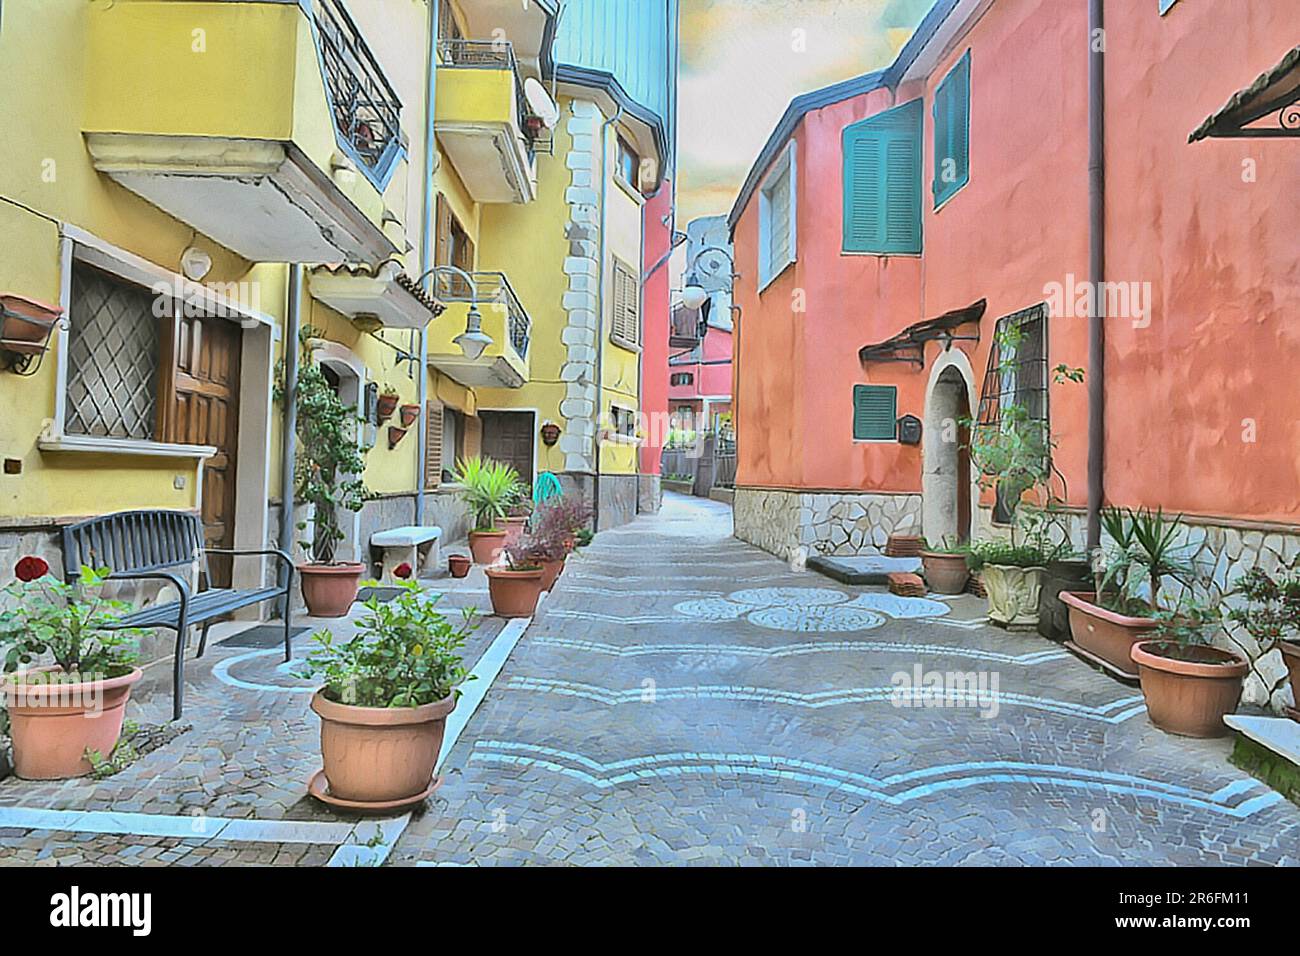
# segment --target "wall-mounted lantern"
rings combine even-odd
[[[61,309],[19,295],[6,293],[0,295],[0,356],[8,370],[24,375],[34,374],[48,349],[51,337],[63,314]]]
[[[541,437],[543,442],[546,447],[553,447],[558,443],[561,433],[561,429],[559,425],[552,421],[547,421],[542,424],[540,431]]]

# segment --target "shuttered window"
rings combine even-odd
[[[853,392],[853,440],[858,441],[896,441],[897,424],[897,390],[896,386],[870,385],[855,385]]]
[[[851,253],[918,254],[922,251],[921,201],[922,100],[914,100],[904,105],[869,118],[846,128],[843,135],[844,170],[843,251]]]
[[[792,141],[774,165],[760,191],[760,244],[759,255],[760,289],[768,284],[797,259],[797,173],[794,142]]]
[[[934,126],[934,176],[932,188],[936,208],[954,195],[969,181],[970,57],[968,50],[936,89],[933,104]]]
[[[611,331],[611,338],[619,344],[636,349],[640,344],[639,289],[638,275],[634,269],[616,258],[613,262],[613,277]]]
[[[444,448],[444,435],[443,406],[441,402],[430,400],[426,404],[425,426],[426,430],[425,489],[433,489],[439,487],[443,468]]]

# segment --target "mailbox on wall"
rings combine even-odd
[[[898,419],[898,440],[901,444],[910,445],[919,445],[922,437],[922,424],[920,419],[912,415],[907,415]]]

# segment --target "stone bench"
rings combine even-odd
[[[373,533],[370,539],[370,547],[381,552],[381,582],[391,584],[400,580],[393,572],[403,564],[409,564],[415,577],[435,571],[439,564],[441,528],[434,526],[409,526]]]

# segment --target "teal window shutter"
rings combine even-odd
[[[957,193],[969,180],[970,54],[968,50],[936,89],[933,102],[934,134],[934,174],[932,188],[936,208]]]
[[[858,441],[892,441],[896,439],[897,427],[897,386],[871,385],[855,385],[853,392],[853,440]]]
[[[888,254],[919,254],[922,249],[921,200],[922,100],[915,100],[845,128],[843,135],[844,180],[843,251]]]

